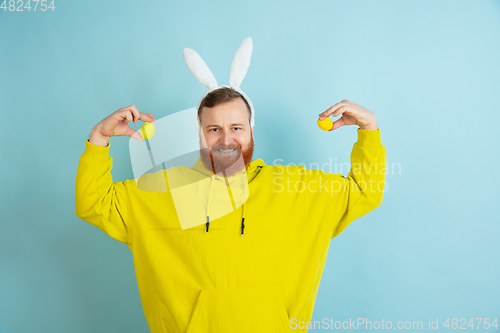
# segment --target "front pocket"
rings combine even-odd
[[[280,293],[278,285],[256,286],[255,287],[220,289],[202,290],[194,311],[192,318],[188,326],[187,333],[231,333],[235,332],[242,333],[249,332],[253,333],[257,332],[262,333],[278,333],[291,332],[289,316],[288,315]]]

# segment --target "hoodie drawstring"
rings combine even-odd
[[[209,218],[209,214],[211,199],[213,187],[213,177],[210,177],[211,179],[209,196],[207,206],[207,214],[206,229],[206,233],[208,233],[209,229],[210,220]],[[241,236],[245,235],[244,234],[244,230],[245,226],[244,222],[245,218],[245,214],[246,202],[247,200],[244,201],[242,208],[242,212],[241,231]],[[248,165],[247,167],[247,172],[248,170]]]
[[[213,177],[209,177],[211,178],[210,189],[208,201],[207,206],[207,216],[206,229],[206,233],[208,233],[210,220],[209,219],[209,214],[211,199],[212,190],[213,186]]]
[[[242,214],[241,231],[241,236],[243,236],[244,232],[245,225],[244,224],[245,216],[246,200],[245,201],[242,208]]]

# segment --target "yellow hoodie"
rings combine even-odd
[[[109,146],[103,147],[92,144],[87,140],[85,150],[80,159],[76,178],[75,199],[77,216],[100,229],[113,238],[128,245],[132,252],[138,285],[145,316],[152,332],[218,332],[305,332],[297,324],[311,320],[320,281],[331,240],[343,231],[350,222],[365,215],[381,204],[385,185],[386,151],[380,140],[380,130],[358,130],[358,139],[351,152],[351,169],[347,176],[309,169],[302,166],[266,165],[262,159],[254,159],[246,169],[248,184],[248,199],[234,211],[215,219],[207,219],[190,228],[181,228],[171,192],[163,190],[159,182],[157,191],[139,189],[137,180],[113,182],[111,173],[112,159],[109,155]],[[210,173],[198,159],[191,171],[207,177]],[[194,202],[204,207],[204,214],[210,216],[210,203]],[[163,174],[161,170],[148,179],[158,181],[154,176]],[[181,171],[189,168],[177,167]]]

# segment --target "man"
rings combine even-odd
[[[111,174],[112,160],[109,156],[109,138],[113,136],[130,136],[142,141],[138,133],[128,126],[129,121],[155,122],[153,115],[141,112],[133,105],[119,109],[94,127],[79,163],[76,182],[76,215],[99,228],[115,239],[128,245],[133,254],[137,280],[145,315],[152,332],[293,332],[306,330],[304,323],[311,319],[320,281],[331,240],[342,232],[349,223],[373,210],[382,203],[385,180],[386,149],[381,143],[376,117],[370,111],[345,99],[319,115],[319,119],[342,115],[334,124],[331,131],[345,125],[358,125],[358,137],[351,154],[351,170],[347,176],[296,166],[268,165],[261,159],[252,160],[254,141],[253,130],[250,125],[250,109],[242,96],[231,88],[220,88],[209,93],[202,101],[198,113],[200,120],[200,157],[189,171],[210,178],[220,170],[228,170],[241,154],[243,165],[226,173],[228,179],[244,170],[248,181],[249,195],[245,202],[229,213],[187,229],[181,228],[171,192],[151,192],[138,189],[136,181],[113,182]],[[193,204],[209,211],[217,206],[200,201]]]

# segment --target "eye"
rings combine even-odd
[[[240,127],[236,127],[233,129],[242,129]]]
[[[211,131],[218,130],[216,129],[218,128],[213,128],[208,131]]]

